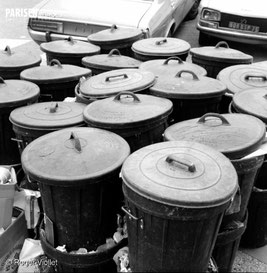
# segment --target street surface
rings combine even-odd
[[[21,1],[13,0],[0,0],[0,50],[3,50],[7,44],[13,47],[17,46],[22,45],[28,50],[36,50],[39,54],[39,49],[38,45],[31,41],[27,31],[27,25],[28,15],[32,12],[32,8],[38,3],[42,0],[19,0]],[[195,20],[189,21],[183,23],[175,34],[175,37],[185,40],[190,43],[191,47],[198,47],[198,32],[196,28],[196,18]],[[237,43],[230,43],[229,41],[229,46],[242,51],[253,56],[254,58],[254,62],[263,61],[267,60],[267,46],[262,46],[248,45]]]

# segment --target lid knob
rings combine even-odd
[[[128,91],[123,91],[119,93],[118,93],[113,100],[113,101],[117,101],[121,102],[121,97],[122,95],[126,95],[128,97],[132,97],[134,102],[138,103],[141,102],[139,98],[133,93]]]
[[[58,107],[58,103],[53,103],[55,104],[52,104],[49,110],[50,113],[55,113],[57,111]]]
[[[187,70],[182,70],[178,72],[175,76],[175,77],[179,77],[180,78],[181,77],[183,73],[188,73],[192,75],[194,81],[195,80],[199,80],[199,78],[193,71]]]
[[[231,125],[227,120],[226,118],[221,115],[217,113],[208,113],[204,115],[198,120],[198,123],[205,123],[207,117],[215,117],[221,120],[222,121],[222,125]]]
[[[257,80],[267,81],[267,77],[265,75],[253,74],[255,75],[251,74],[247,74],[246,76],[245,74],[245,80],[249,81],[250,80],[256,79]]]
[[[70,41],[70,44],[74,45],[75,42],[72,36],[70,36],[66,39],[69,43]]]
[[[229,47],[228,43],[224,41],[221,41],[217,43],[215,47],[216,49],[222,46],[225,46],[226,48],[230,48]]]
[[[188,160],[182,159],[180,158],[175,155],[171,154],[173,155],[169,155],[166,159],[166,162],[170,164],[172,164],[178,167],[179,168],[184,169],[189,172],[193,172],[192,173],[196,171],[196,169],[195,165],[191,162],[187,161]]]
[[[110,31],[112,32],[116,30],[117,29],[119,28],[117,27],[114,23],[111,27]]]
[[[167,39],[163,39],[155,42],[156,45],[160,45],[166,43],[167,43]]]
[[[8,44],[4,50],[8,55],[11,55],[12,53],[10,47],[9,48]]]
[[[163,65],[167,65],[168,64],[170,60],[177,60],[179,64],[182,64],[183,63],[182,59],[176,56],[174,57],[170,57],[164,61]]]
[[[115,79],[120,78],[118,79],[123,78],[124,79],[128,78],[127,74],[123,73],[125,74],[120,74],[106,77],[105,82],[107,82],[111,80],[111,79]]]
[[[75,132],[71,132],[70,141],[71,139],[74,146],[74,148],[77,152],[81,152],[82,150],[80,141],[76,133]]]
[[[3,78],[1,76],[0,78],[0,84],[5,84],[5,82]]]
[[[115,55],[114,53],[116,53],[116,55],[117,55],[121,56],[120,51],[117,49],[113,49],[109,52],[108,57],[112,57],[110,56]]]
[[[56,64],[59,68],[63,68],[62,65],[59,60],[55,59],[52,59],[49,63],[50,66],[54,66]]]

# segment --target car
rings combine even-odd
[[[213,37],[222,40],[238,42],[249,44],[267,44],[267,14],[265,9],[266,5],[266,0],[255,0],[251,1],[237,0],[202,0],[199,9],[199,18],[197,21],[197,28],[199,31],[199,45],[205,45],[209,44],[214,40]]]
[[[172,36],[175,31],[184,19],[192,19],[196,17],[200,0],[63,0],[45,0],[35,6],[30,14],[28,24],[28,31],[32,39],[39,44],[43,42],[64,39],[71,36],[75,39],[82,40],[86,40],[90,34],[109,28],[114,24],[118,27],[127,28],[138,28],[142,30],[146,37],[159,37]]]

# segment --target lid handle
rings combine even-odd
[[[199,78],[193,71],[187,70],[182,70],[178,72],[175,76],[175,77],[179,77],[180,78],[183,73],[188,73],[192,75],[194,81],[195,80],[199,80]]]
[[[57,111],[58,107],[58,103],[54,103],[50,106],[49,111],[51,113],[55,113]]]
[[[71,132],[70,141],[71,139],[74,146],[74,148],[77,152],[81,152],[82,151],[81,146],[80,140],[79,139],[76,133],[75,132]]]
[[[222,125],[227,125],[227,126],[231,124],[227,121],[227,119],[221,115],[217,113],[208,113],[204,115],[198,120],[197,124],[198,123],[205,123],[207,117],[215,117],[221,120],[222,121]]]
[[[177,60],[179,64],[182,64],[183,63],[182,59],[176,56],[174,57],[170,57],[164,61],[163,65],[167,65],[168,64],[170,60]]]
[[[257,79],[261,79],[263,81],[267,81],[267,77],[265,75],[261,75],[257,74],[259,75],[255,74],[254,75],[252,74],[248,74],[246,75],[245,76],[245,80]]]
[[[11,47],[7,45],[4,50],[8,55],[11,55],[12,53],[10,48]]]
[[[115,75],[106,77],[105,82],[107,82],[111,80],[112,79],[123,78],[124,79],[128,78],[127,74],[124,73],[124,74]]]
[[[117,49],[113,49],[109,52],[108,57],[112,57],[110,56],[115,55],[114,53],[116,53],[116,55],[117,55],[121,56],[120,51]]]
[[[69,36],[66,40],[69,42],[71,42],[69,43],[73,45],[75,42],[72,36]]]
[[[59,60],[56,59],[52,59],[49,63],[50,66],[54,66],[55,64],[60,68],[62,68],[62,65]]]
[[[160,45],[166,43],[167,43],[167,39],[163,39],[155,42],[156,45]]]
[[[112,32],[116,30],[117,29],[119,28],[115,25],[117,24],[113,24],[111,27],[110,31]]]
[[[118,93],[113,100],[114,101],[119,101],[121,100],[121,96],[124,95],[126,95],[128,97],[132,97],[134,102],[137,103],[141,102],[139,98],[133,93],[128,91],[123,91],[119,93]]]
[[[170,164],[174,164],[178,167],[184,169],[186,169],[186,171],[191,172],[192,172],[192,173],[196,171],[196,167],[195,166],[192,162],[186,161],[185,160],[178,157],[174,155],[170,155],[166,158],[166,162]]]
[[[5,82],[3,78],[1,76],[0,78],[0,84],[5,84]]]
[[[215,47],[216,49],[222,46],[225,46],[226,48],[230,48],[229,47],[228,43],[224,41],[221,41],[217,43]]]

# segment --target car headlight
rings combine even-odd
[[[220,12],[215,10],[204,8],[201,13],[201,19],[211,21],[220,21],[221,17],[221,16]]]

